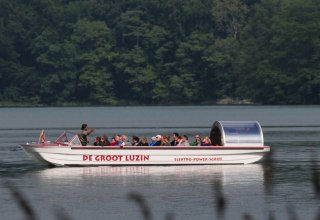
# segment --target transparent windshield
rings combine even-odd
[[[67,143],[71,141],[75,135],[78,136],[75,134],[70,132],[66,132],[66,131],[62,133],[55,142],[58,143]]]
[[[262,138],[261,129],[258,123],[250,121],[250,122],[246,121],[242,122],[238,121],[228,121],[224,121],[222,122],[221,122],[225,135],[225,143],[261,143],[263,142]]]
[[[71,140],[70,144],[73,145],[81,146],[81,142],[80,142],[78,134],[77,136],[76,134],[72,140]]]

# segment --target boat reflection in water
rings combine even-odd
[[[53,190],[55,196],[49,204],[58,205],[63,198],[63,207],[73,219],[89,219],[91,215],[96,218],[121,219],[134,219],[141,219],[141,214],[135,203],[128,199],[128,195],[134,194],[142,196],[156,219],[162,219],[165,213],[172,213],[179,219],[209,219],[214,217],[216,211],[215,206],[216,192],[212,184],[216,181],[221,182],[223,193],[227,202],[226,219],[241,219],[241,215],[245,211],[259,217],[263,218],[264,198],[264,183],[263,166],[259,164],[249,164],[245,165],[201,165],[179,166],[110,166],[88,167],[62,167],[48,168],[31,174],[33,180],[37,182],[37,193],[41,192],[43,196],[51,198]],[[76,207],[83,207],[84,201],[86,209],[81,210]]]
[[[215,165],[175,166],[111,166],[89,167],[59,167],[47,169],[40,171],[35,174],[37,176],[43,181],[53,182],[58,181],[60,184],[69,180],[75,181],[76,180],[81,182],[81,180],[91,179],[91,181],[102,179],[112,182],[112,178],[126,178],[130,179],[131,177],[138,178],[155,178],[159,177],[160,179],[180,182],[196,180],[201,181],[202,184],[207,183],[211,184],[213,180],[220,179],[223,184],[233,183],[242,184],[256,184],[258,183],[263,184],[263,168],[261,164],[248,164],[246,165]]]

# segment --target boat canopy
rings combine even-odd
[[[264,146],[264,142],[263,133],[259,122],[255,121],[216,121],[212,126],[210,134],[210,138],[213,145],[224,146]]]

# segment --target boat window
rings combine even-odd
[[[261,135],[260,130],[260,126],[255,122],[222,122],[222,124],[225,134],[226,139],[225,142],[228,143],[260,143],[263,141]]]
[[[264,142],[262,130],[259,122],[255,121],[215,121],[212,127],[210,134],[210,138],[213,145],[224,146],[263,146]]]

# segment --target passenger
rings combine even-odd
[[[139,146],[149,146],[149,145],[148,141],[146,137],[141,137],[139,144]]]
[[[119,136],[117,135],[111,139],[110,147],[111,146],[117,146],[119,138]]]
[[[139,146],[139,141],[140,141],[139,137],[135,136],[132,136],[131,142],[131,146]]]
[[[211,146],[211,144],[212,146],[211,141],[209,137],[205,137],[203,140],[202,146]]]
[[[156,135],[155,137],[154,135],[151,139],[151,144],[150,142],[149,146],[155,146],[155,144],[157,141]]]
[[[120,135],[116,135],[115,138],[115,146],[119,146],[120,139]]]
[[[117,146],[125,146],[126,144],[125,140],[126,142],[126,136],[124,137],[125,136],[121,136],[120,138],[119,136],[119,140],[116,145]]]
[[[100,146],[110,146],[110,142],[108,141],[108,137],[104,136],[101,137]]]
[[[169,143],[169,138],[171,138],[167,135],[166,135],[162,137],[162,142],[161,146],[171,146],[170,141]]]
[[[78,135],[82,146],[86,146],[89,142],[88,138],[86,137],[89,135],[94,131],[95,131],[95,128],[92,128],[89,132],[88,129],[88,125],[86,124],[82,124],[81,129],[81,134]]]
[[[195,135],[195,141],[190,145],[193,146],[202,146],[203,143],[202,143],[200,135],[196,134],[198,135]]]
[[[154,145],[152,146],[161,146],[162,144],[162,136],[160,135],[156,135],[156,141]]]
[[[173,132],[173,141],[170,142],[171,146],[177,146],[181,138],[179,134],[175,132],[174,134]]]
[[[128,141],[128,139],[126,135],[121,135],[121,138],[120,136],[122,143],[123,141],[124,145],[129,146],[132,144]]]
[[[94,141],[93,146],[100,146],[100,141],[101,141],[99,136],[95,136],[97,137],[94,137]]]
[[[189,143],[187,135],[183,135],[177,146],[190,146],[190,143]]]

